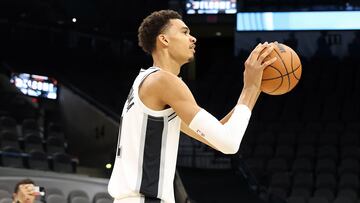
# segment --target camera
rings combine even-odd
[[[34,186],[34,193],[32,193],[36,196],[45,196],[45,191],[44,187],[38,186]]]

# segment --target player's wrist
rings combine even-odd
[[[256,85],[244,85],[243,90],[242,88],[242,92],[246,92],[248,94],[257,94],[261,92],[260,86]]]
[[[261,92],[260,88],[252,87],[244,87],[242,91],[238,101],[237,104],[240,105],[245,105],[251,110],[252,110]]]

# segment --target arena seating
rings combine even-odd
[[[46,172],[37,170],[12,168],[0,167],[0,202],[2,203],[9,202],[15,186],[18,181],[27,178],[31,178],[37,185],[45,188],[45,194],[46,202],[51,203],[110,203],[114,202],[107,192],[107,185],[108,179],[94,178],[70,174],[63,174],[52,172]],[[41,202],[39,198],[37,202]]]

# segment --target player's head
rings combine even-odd
[[[170,57],[182,64],[189,62],[194,56],[196,39],[190,35],[190,30],[182,20],[181,15],[175,11],[169,10],[162,10],[154,12],[145,18],[141,24],[138,30],[138,34],[139,46],[147,53],[152,54],[157,51],[166,51]]]
[[[29,191],[32,191],[34,186],[34,181],[33,181],[30,179],[26,179],[19,181],[16,185],[14,189],[13,198],[15,202],[28,203],[33,203],[35,200],[35,196],[30,194],[29,195]]]

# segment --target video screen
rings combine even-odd
[[[23,73],[12,73],[11,77],[10,82],[14,84],[20,91],[26,95],[34,97],[50,99],[57,99],[58,82],[54,78],[50,78],[50,77],[31,74]]]
[[[185,9],[187,14],[235,14],[237,11],[236,0],[187,0],[186,3],[186,7]]]
[[[303,12],[241,12],[237,14],[237,31],[282,31],[305,30],[360,30],[360,11],[305,11]]]

